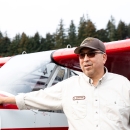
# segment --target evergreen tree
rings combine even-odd
[[[28,53],[39,52],[40,51],[41,41],[41,37],[37,31],[34,35],[35,36],[27,37],[26,42],[26,50]]]
[[[84,14],[80,19],[79,26],[78,27],[78,31],[77,42],[80,43],[86,38],[86,34],[85,36],[86,30],[86,20],[84,16]]]
[[[31,51],[34,52],[38,52],[40,47],[41,39],[41,38],[38,32],[36,32],[34,36],[34,41],[32,42],[32,46]]]
[[[42,36],[41,40],[41,44],[39,48],[39,51],[46,51],[47,50],[46,43],[46,38],[43,38]]]
[[[103,41],[104,42],[108,42],[109,41],[108,36],[108,32],[106,30],[102,29],[98,30],[97,30],[96,34],[97,38]]]
[[[73,47],[77,45],[77,41],[76,30],[76,25],[75,27],[74,23],[72,19],[71,22],[70,26],[68,30],[68,36],[67,41],[68,39],[68,44],[69,44]]]
[[[128,34],[127,25],[126,27],[125,23],[120,20],[118,25],[117,28],[117,38],[118,40],[122,40],[127,38]]]
[[[27,52],[28,38],[24,32],[23,32],[21,36],[21,37],[18,47],[18,54],[20,54],[25,51],[26,52]]]
[[[88,19],[86,23],[86,26],[85,31],[86,29],[85,33],[85,37],[96,37],[96,28],[93,22],[89,19]]]
[[[8,49],[11,42],[9,38],[7,36],[0,39],[0,56],[7,56],[8,54]]]
[[[78,29],[78,43],[81,43],[85,38],[90,37],[96,37],[96,28],[92,21],[88,18],[87,21],[84,16],[82,17],[81,17]]]
[[[127,29],[128,35],[127,33],[127,38],[130,38],[130,24],[127,25]]]
[[[109,41],[113,41],[117,40],[116,34],[116,30],[115,21],[113,17],[111,15],[111,19],[108,21],[106,31],[107,29],[108,35],[108,37]]]
[[[39,49],[40,50],[44,51],[53,50],[54,48],[55,42],[54,44],[55,39],[54,41],[54,35],[52,35],[49,33],[47,33],[46,36],[46,38],[42,38],[41,41],[41,45]]]
[[[55,39],[56,45],[55,47],[56,49],[61,48],[66,46],[66,42],[65,38],[66,38],[64,26],[63,21],[61,18],[60,23],[58,26],[59,26],[56,31],[55,35]]]
[[[46,36],[46,43],[45,41],[46,46],[46,50],[50,50],[54,49],[55,42],[54,37],[54,35],[52,35],[49,33],[47,33]]]
[[[0,32],[0,39],[3,38],[3,35],[1,31]]]
[[[18,46],[20,42],[21,38],[21,35],[20,34],[16,34],[16,35],[13,39],[8,49],[9,53],[10,56],[15,55],[19,54],[18,53]]]
[[[34,38],[35,37],[29,37],[27,41],[25,42],[27,42],[26,51],[27,53],[31,53],[35,52],[34,47],[35,49],[35,43],[36,45]]]

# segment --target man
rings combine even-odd
[[[130,84],[127,78],[120,75],[109,73],[104,65],[107,59],[106,51],[103,42],[96,38],[89,37],[84,40],[79,47],[78,47],[73,51],[79,55],[79,60],[80,64],[83,74],[78,76],[74,76],[68,79],[61,82],[50,88],[29,93],[17,95],[16,97],[0,97],[0,103],[16,103],[19,109],[37,109],[56,110],[63,109],[63,110],[67,117],[69,126],[69,130],[129,130],[130,128],[129,122],[130,110]]]

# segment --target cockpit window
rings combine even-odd
[[[36,84],[34,88],[33,87],[33,91],[46,88],[46,87],[50,87],[67,78],[68,78],[67,75],[67,71],[68,69],[57,65],[54,63],[51,62],[47,64],[44,66],[44,69],[43,74],[39,80]],[[72,76],[71,74],[70,76]]]
[[[49,76],[50,76],[52,69],[53,71],[54,65],[55,64],[49,63],[45,64],[42,68],[42,70],[37,70],[39,71],[34,72],[34,74],[38,72],[40,72],[38,77],[38,75],[37,74],[37,79],[34,81],[36,81],[34,87],[33,85],[32,91],[35,91],[40,89],[44,89],[46,87],[46,83]]]

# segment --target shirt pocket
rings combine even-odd
[[[73,100],[71,105],[72,111],[72,116],[73,118],[79,120],[77,119],[82,119],[86,117],[87,113],[87,104],[86,100],[75,100],[74,102]]]
[[[127,113],[127,111],[125,103],[123,100],[116,100],[111,103],[107,103],[105,108],[106,112],[107,118],[113,121],[117,121],[117,122],[122,120],[122,116],[126,114],[124,113]]]

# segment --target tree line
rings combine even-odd
[[[2,57],[7,56],[11,56],[15,55],[20,54],[24,51],[28,53],[38,52],[43,51],[58,49],[67,47],[67,45],[71,45],[71,47],[74,47],[79,46],[80,43],[87,37],[94,37],[98,38],[104,42],[108,42],[112,41],[121,40],[125,39],[130,38],[130,23],[128,24],[127,24],[121,20],[119,22],[117,26],[115,24],[115,20],[113,16],[110,17],[110,19],[106,25],[106,28],[104,29],[96,29],[96,27],[92,20],[88,18],[86,19],[83,14],[83,16],[80,19],[78,27],[76,27],[73,20],[71,20],[69,27],[70,28],[65,29],[63,21],[63,19],[61,19],[55,33],[50,34],[52,33],[47,33],[45,37],[43,37],[37,32],[33,35],[35,36],[27,36],[24,32],[21,34],[16,34],[16,36],[12,39],[11,39],[6,35],[5,37],[0,30],[0,56]]]

